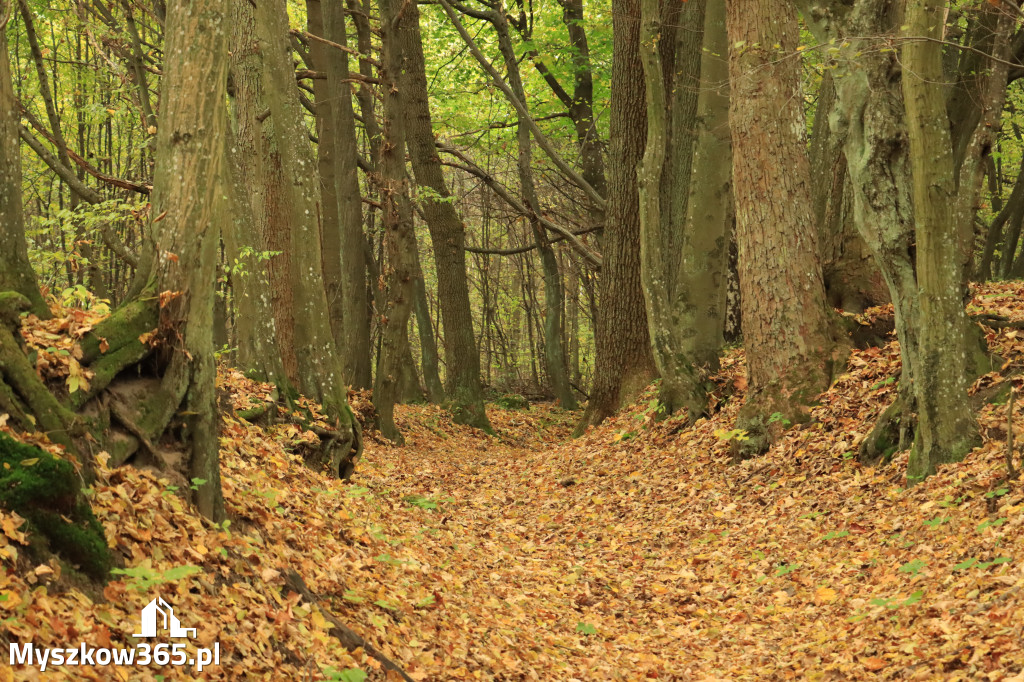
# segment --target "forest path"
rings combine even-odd
[[[894,345],[855,354],[851,371],[825,397],[814,427],[789,429],[781,444],[763,458],[731,466],[723,431],[731,430],[737,401],[730,401],[716,417],[683,431],[677,421],[655,423],[645,402],[576,441],[566,437],[572,417],[540,406],[529,412],[491,411],[500,438],[440,424],[433,408],[404,407],[400,414],[409,443],[401,448],[371,443],[356,479],[380,499],[376,521],[393,547],[395,580],[432,582],[437,602],[408,624],[430,679],[568,680],[641,679],[868,679],[877,675],[932,679],[1007,679],[1024,668],[1024,653],[1012,641],[1021,634],[1019,597],[1024,583],[1024,495],[1018,487],[1001,488],[1003,444],[992,439],[964,465],[944,471],[908,492],[902,489],[905,457],[881,469],[861,467],[850,454],[896,386],[887,379],[897,367],[899,349]],[[980,417],[984,432],[998,435],[1006,407],[987,406]],[[740,360],[733,357],[725,371],[731,381],[742,377]]]

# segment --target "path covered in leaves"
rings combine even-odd
[[[198,627],[198,645],[221,644],[222,664],[199,673],[185,668],[65,668],[44,676],[30,669],[0,665],[0,679],[28,679],[311,679],[387,679],[378,662],[360,649],[348,652],[332,633],[332,616],[368,640],[417,680],[1024,679],[1024,487],[1005,480],[1006,406],[986,403],[979,412],[985,444],[963,464],[948,468],[908,492],[902,488],[905,454],[883,468],[865,468],[852,456],[877,415],[894,397],[899,350],[892,344],[854,354],[848,374],[824,396],[812,426],[788,428],[783,441],[764,457],[732,466],[726,439],[742,396],[742,356],[730,354],[721,377],[721,411],[688,431],[675,419],[657,422],[647,399],[579,440],[567,438],[576,416],[542,405],[527,411],[491,410],[498,438],[454,426],[437,407],[405,407],[397,415],[409,444],[399,449],[371,439],[353,484],[335,482],[303,468],[300,457],[316,438],[296,425],[258,426],[230,420],[222,436],[224,480],[231,525],[220,529],[194,516],[179,494],[186,483],[154,471],[104,470],[92,493],[94,507],[126,568],[102,592],[62,578],[57,562],[37,566],[28,560],[18,518],[0,512],[0,644],[134,646],[140,609],[158,593],[172,604],[184,627]],[[1024,320],[1017,285],[987,287],[975,302],[988,312]],[[1006,361],[1005,374],[1015,371],[1024,351],[1013,330],[991,332],[989,342]],[[221,379],[240,407],[263,398],[265,389],[227,371]],[[319,600],[313,604],[287,587],[290,570],[300,574]],[[997,394],[1002,375],[981,379],[976,389]]]

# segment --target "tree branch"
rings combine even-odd
[[[605,209],[605,200],[581,175],[562,159],[530,114],[526,106],[515,95],[495,68],[481,51],[474,40],[460,20],[457,14],[448,0],[438,0],[456,29],[480,64],[491,77],[497,87],[502,91],[521,117],[526,121],[537,143],[557,167],[575,184],[584,191],[599,209]]]

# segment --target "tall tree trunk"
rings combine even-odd
[[[563,288],[556,255],[547,237],[546,230],[541,221],[541,211],[532,166],[532,141],[527,116],[521,112],[518,119],[517,134],[517,168],[523,202],[528,211],[528,216],[541,262],[541,268],[544,284],[544,354],[545,368],[555,397],[562,407],[572,410],[578,407],[569,379],[565,351],[561,337]],[[516,54],[512,44],[507,19],[502,13],[490,12],[489,19],[494,26],[497,34],[499,49],[504,59],[509,85],[514,96],[521,102],[527,102]]]
[[[144,295],[161,299],[159,328],[165,345],[160,360],[164,368],[162,382],[146,421],[159,433],[179,409],[184,410],[189,449],[189,474],[197,488],[195,502],[201,513],[217,522],[225,518],[219,471],[219,421],[215,382],[216,375],[212,331],[219,226],[225,215],[224,189],[221,182],[225,170],[223,140],[228,128],[224,96],[227,73],[228,0],[192,0],[172,4],[167,17],[164,74],[161,84],[161,107],[156,146],[157,163],[153,191],[154,214],[164,218],[153,227],[157,253],[153,273]]]
[[[361,193],[359,185],[356,131],[351,91],[349,86],[350,74],[348,54],[342,50],[324,45],[314,40],[310,47],[315,65],[318,58],[326,74],[326,79],[314,81],[324,85],[324,99],[332,101],[327,116],[333,120],[332,148],[334,193],[337,203],[337,248],[340,252],[339,273],[335,280],[337,301],[332,301],[332,327],[338,349],[342,356],[345,380],[356,388],[368,388],[371,384],[370,359],[370,309],[367,303],[367,290]],[[343,47],[347,47],[347,33],[343,8],[340,2],[311,0],[320,6],[322,34],[314,32]],[[327,178],[322,178],[322,187],[328,187]],[[329,259],[332,267],[335,261],[333,256]],[[336,317],[343,321],[339,328]]]
[[[558,0],[563,10],[562,20],[569,34],[573,67],[573,79],[574,85],[569,113],[574,125],[577,141],[580,151],[580,162],[584,179],[602,196],[607,196],[607,190],[602,143],[596,124],[593,107],[593,79],[589,45],[585,25],[583,0]]]
[[[246,170],[253,192],[253,212],[267,248],[281,253],[270,258],[270,277],[278,347],[291,386],[321,404],[341,436],[325,449],[323,465],[335,474],[343,477],[350,473],[353,459],[361,448],[359,428],[349,408],[343,371],[331,331],[322,269],[319,179],[302,116],[289,47],[286,8],[263,2],[254,10],[246,0],[234,0],[234,21],[233,78],[238,108],[238,146],[254,151],[245,155]]]
[[[692,165],[700,171],[691,176],[683,230],[682,259],[676,284],[683,335],[683,350],[698,369],[711,372],[717,371],[725,339],[728,288],[730,277],[730,246],[734,238],[734,221],[732,186],[732,148],[729,118],[730,94],[725,8],[724,3],[716,2],[706,9],[704,20],[704,37],[700,71],[701,87],[697,105],[696,139]]]
[[[668,264],[680,256],[671,237],[682,225],[673,225],[668,218],[670,201],[661,201],[663,173],[668,158],[669,136],[668,91],[659,47],[664,40],[659,0],[640,0],[641,17],[640,52],[646,86],[647,129],[646,146],[638,174],[641,269],[648,324],[654,359],[661,377],[659,396],[663,409],[669,413],[685,408],[691,421],[704,414],[706,403],[706,393],[691,359],[683,352],[678,323],[678,309],[673,306],[671,281],[676,275],[676,268]],[[692,119],[696,117],[694,105],[689,128],[687,138],[692,137]],[[692,157],[685,154],[687,172]],[[691,140],[677,138],[674,142],[685,144]]]
[[[414,271],[415,273],[414,284],[415,292],[414,305],[418,336],[420,341],[421,357],[421,367],[428,400],[433,403],[440,404],[445,400],[444,388],[440,376],[438,350],[427,296],[426,285],[418,255],[418,248]]]
[[[930,367],[940,367],[949,391],[939,400],[958,400],[959,385],[986,371],[987,359],[976,326],[962,323],[963,311],[955,312],[940,283],[950,275],[944,268],[957,269],[958,300],[962,307],[969,238],[962,211],[974,202],[968,198],[981,176],[957,170],[944,97],[928,91],[936,84],[915,83],[909,86],[918,102],[905,104],[906,86],[902,79],[911,71],[897,54],[871,49],[881,35],[895,41],[900,26],[906,24],[902,2],[895,0],[866,0],[851,7],[836,1],[823,12],[817,3],[801,0],[803,13],[818,40],[842,45],[835,57],[837,106],[830,122],[845,139],[844,150],[854,194],[855,223],[874,255],[891,292],[902,363],[898,399],[884,412],[861,447],[861,458],[873,461],[915,444],[912,476],[928,475],[933,468],[928,459],[948,457],[934,447],[934,432],[924,448],[919,400],[923,386],[937,379],[922,378],[925,336],[930,334],[929,345],[937,343],[935,335],[946,333],[960,346],[940,345],[931,349]],[[929,198],[918,177],[911,181],[911,165],[917,175],[919,166],[942,186],[947,171],[954,182],[942,205],[954,213],[952,227],[943,224],[931,206],[924,206],[925,219],[915,216],[915,206]],[[905,46],[939,45],[919,38],[942,27],[945,6],[939,3],[924,9],[915,5],[915,40],[905,42]],[[968,410],[945,426],[936,424],[939,413],[933,405],[930,429],[967,429],[939,447],[959,451],[971,443],[970,427],[962,424]],[[950,77],[942,74],[941,55],[911,51],[911,58],[946,82]],[[968,148],[991,133],[977,129],[966,135]],[[914,154],[935,153],[934,158],[920,156],[912,163],[909,140],[916,140]],[[924,239],[930,253],[922,255],[922,236],[914,228],[932,230]],[[909,131],[908,121],[912,108],[917,131]],[[924,315],[924,296],[930,296],[929,315]],[[957,368],[964,368],[964,377],[951,377]],[[921,270],[928,272],[927,295]],[[945,256],[952,259],[943,265],[934,260]]]
[[[432,242],[437,280],[437,293],[443,324],[447,387],[449,406],[455,421],[487,430],[491,428],[485,412],[480,377],[480,356],[474,339],[465,254],[465,226],[455,207],[444,177],[436,148],[427,90],[427,83],[418,8],[411,4],[404,13],[398,31],[405,57],[404,84],[408,117],[408,146],[411,164],[417,184],[430,190],[419,192],[419,198]]]
[[[959,461],[981,441],[977,424],[967,398],[968,378],[966,329],[968,324],[963,303],[963,275],[967,260],[963,256],[974,233],[960,228],[963,211],[957,211],[954,157],[951,135],[946,122],[945,96],[941,84],[944,77],[940,43],[911,39],[902,46],[903,81],[913,187],[917,249],[917,277],[920,294],[920,339],[918,369],[914,382],[920,428],[908,463],[907,480],[912,483],[934,473],[938,464]],[[943,31],[945,0],[909,0],[904,21],[907,36],[940,39]]]
[[[345,328],[344,311],[345,289],[343,281],[342,256],[342,232],[339,183],[345,172],[344,163],[348,161],[354,174],[357,158],[341,159],[338,146],[343,133],[339,112],[343,97],[349,95],[348,85],[340,81],[341,70],[336,60],[347,60],[346,54],[315,39],[309,45],[310,68],[321,73],[324,77],[313,80],[317,137],[317,164],[320,181],[320,192],[322,212],[320,241],[322,245],[322,268],[330,323],[335,344],[339,348],[343,348]],[[319,37],[326,37],[321,0],[306,0],[307,24],[309,33]],[[355,216],[361,226],[361,209]],[[355,131],[353,126],[351,130],[353,149]]]
[[[229,280],[233,296],[236,363],[253,377],[271,383],[289,397],[290,385],[277,344],[276,323],[269,294],[270,286],[265,259],[260,254],[265,252],[262,236],[257,230],[249,193],[258,187],[254,180],[250,182],[251,154],[255,154],[255,150],[240,143],[235,132],[229,128],[225,137],[226,155],[225,183],[230,203],[230,221],[226,221],[222,233],[227,259]]]
[[[49,317],[49,310],[42,296],[29,260],[25,237],[22,198],[22,180],[19,137],[20,115],[12,85],[5,30],[0,26],[0,292],[15,291],[30,300],[32,313],[44,318]],[[0,1],[0,22],[7,15],[2,11],[8,3],[16,0]]]
[[[613,49],[609,160],[609,190],[606,229],[604,234],[600,288],[600,312],[595,337],[595,377],[588,406],[577,432],[587,425],[600,423],[639,393],[657,374],[653,359],[640,274],[639,205],[636,169],[642,158],[646,143],[645,83],[637,76],[643,68],[640,58],[639,0],[613,0],[613,33],[615,37]]]
[[[413,300],[413,263],[416,249],[405,161],[406,137],[406,122],[405,95],[401,80],[403,61],[402,45],[396,33],[403,6],[400,0],[378,0],[382,27],[382,56],[380,74],[384,96],[384,126],[380,157],[379,177],[383,218],[387,295],[384,309],[380,310],[381,348],[373,394],[380,430],[386,438],[403,444],[405,439],[394,424],[394,404],[400,400],[401,367],[409,345],[408,326]]]
[[[833,335],[817,251],[801,87],[800,61],[793,56],[800,40],[795,11],[786,0],[728,0],[727,13],[732,94],[731,117],[741,299],[749,391],[737,425],[752,436],[737,449],[740,454],[759,453],[776,436],[782,420],[770,418],[776,413],[793,422],[808,420],[809,407],[840,370],[844,358]]]

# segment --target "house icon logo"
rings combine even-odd
[[[159,623],[162,618],[162,628],[168,631],[170,638],[191,637],[196,637],[196,628],[185,628],[181,627],[179,619],[174,615],[172,607],[160,597],[156,597],[142,611],[142,632],[132,635],[136,637],[156,637]]]

